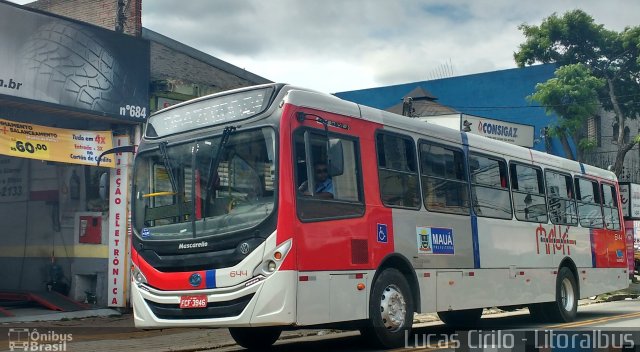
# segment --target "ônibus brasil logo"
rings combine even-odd
[[[54,331],[41,332],[36,329],[22,328],[12,328],[8,330],[9,351],[67,351],[67,342],[71,342],[73,339],[72,333],[57,333]]]

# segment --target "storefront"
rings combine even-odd
[[[634,271],[638,271],[640,267],[640,184],[625,182],[620,182],[620,195],[622,206],[622,211],[625,222],[625,226],[627,246],[627,255],[629,263],[630,276],[633,276]]]
[[[0,2],[0,88],[0,220],[2,227],[0,234],[0,297],[18,292],[58,292],[74,300],[105,306],[126,307],[127,254],[126,237],[130,155],[109,154],[97,167],[96,159],[101,152],[116,146],[135,143],[149,111],[149,41],[38,11]]]

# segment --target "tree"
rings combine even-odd
[[[554,112],[561,117],[557,124],[549,129],[549,135],[558,137],[561,141],[566,156],[571,159],[581,161],[583,160],[582,152],[588,148],[589,142],[583,136],[583,127],[589,117],[594,115],[599,107],[597,92],[604,87],[605,83],[603,79],[593,77],[585,66],[581,64],[572,64],[559,67],[555,72],[555,78],[550,79],[546,82],[537,84],[535,93],[529,96],[528,99],[540,102],[548,114]],[[572,137],[574,141],[578,142],[578,156],[574,156],[568,141],[568,136]]]
[[[538,26],[523,24],[519,26],[526,39],[519,47],[519,51],[514,54],[515,62],[521,67],[538,63],[555,63],[560,66],[575,64],[582,64],[591,76],[602,80],[604,84],[597,92],[599,105],[606,111],[612,112],[619,126],[618,130],[616,158],[613,170],[617,176],[621,175],[626,154],[640,141],[640,135],[625,143],[624,132],[627,120],[637,118],[640,112],[640,105],[638,101],[640,97],[640,27],[627,27],[621,33],[605,29],[603,25],[595,24],[593,18],[581,10],[572,10],[559,17],[555,13],[547,18]],[[559,116],[564,120],[566,116]]]

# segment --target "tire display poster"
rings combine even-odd
[[[13,4],[0,2],[0,88],[0,94],[66,106],[76,110],[93,111],[110,117],[133,122],[144,122],[148,114],[150,62],[149,41],[91,25],[33,11]]]
[[[104,151],[113,148],[113,139],[111,131],[91,131],[62,129],[0,119],[0,154],[16,157],[85,165],[96,166],[98,156]],[[112,153],[102,157],[100,165],[107,167],[116,167]]]

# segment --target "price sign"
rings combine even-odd
[[[24,158],[36,159],[87,165],[96,165],[98,156],[104,151],[113,148],[112,131],[90,131],[61,129],[0,119],[0,154]],[[110,155],[101,161],[101,165],[115,167],[114,161]]]
[[[0,202],[6,202],[25,201],[28,197],[28,161],[24,159],[6,157],[0,156]]]

